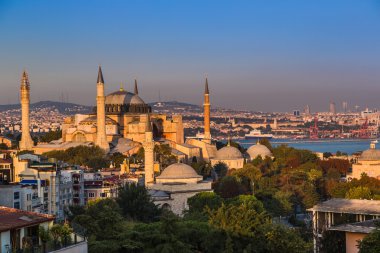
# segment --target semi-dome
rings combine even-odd
[[[253,145],[249,148],[248,148],[247,152],[251,159],[254,159],[258,157],[259,156],[261,156],[261,158],[270,157],[272,157],[272,153],[271,152],[266,146],[259,143],[258,143],[254,145]]]
[[[380,162],[380,150],[373,148],[363,151],[359,159],[361,160],[368,161],[375,161],[379,160]]]
[[[97,123],[97,116],[95,115],[91,116],[90,116],[79,122],[80,125],[92,125]],[[117,125],[117,122],[112,119],[108,117],[106,117],[106,125]]]
[[[226,160],[239,159],[243,158],[242,153],[235,147],[229,145],[220,149],[216,152],[215,159],[222,160]]]
[[[160,176],[157,177],[157,179],[188,179],[195,178],[202,179],[202,176],[198,175],[194,169],[190,166],[186,164],[182,163],[176,163],[171,165],[164,169]]]
[[[147,113],[151,112],[151,107],[148,105],[136,94],[121,89],[118,91],[114,92],[107,95],[105,99],[105,105],[106,113],[118,113],[122,112],[143,113]]]

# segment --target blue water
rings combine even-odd
[[[364,140],[351,139],[337,140],[302,140],[280,139],[273,139],[270,141],[273,146],[277,146],[282,144],[286,144],[289,146],[299,149],[305,149],[310,150],[314,152],[329,152],[334,153],[338,151],[344,152],[350,154],[368,149],[369,149],[371,140],[368,139]],[[239,140],[235,140],[239,143],[246,149],[257,142],[254,140],[248,140],[243,139]]]

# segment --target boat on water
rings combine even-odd
[[[251,131],[247,134],[245,134],[245,139],[259,139],[263,138],[272,139],[273,137],[273,135],[271,134],[263,134],[260,130],[256,129],[255,129]]]

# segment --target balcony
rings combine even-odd
[[[38,198],[32,198],[32,207],[34,208],[38,207],[42,205],[41,200]]]

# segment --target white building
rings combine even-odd
[[[167,167],[161,174],[162,175],[156,177],[156,182],[148,185],[149,192],[152,197],[155,204],[170,209],[174,213],[181,216],[188,207],[187,200],[198,193],[206,191],[212,191],[211,181],[204,181],[202,176],[198,175],[192,167],[186,164],[180,163],[176,163]]]

